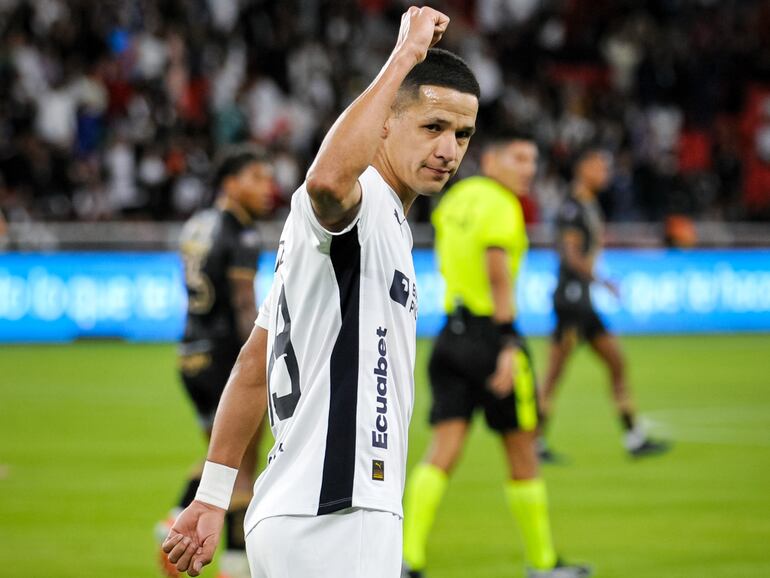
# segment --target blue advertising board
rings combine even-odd
[[[75,253],[23,254],[0,254],[0,342],[46,342],[69,341],[77,338],[116,337],[132,340],[176,340],[183,330],[186,303],[181,262],[175,253]]]
[[[61,341],[92,337],[115,337],[133,340],[177,340],[183,330],[185,302],[180,259],[173,253],[74,253],[30,254],[0,254],[0,342]],[[598,264],[600,271],[618,284],[622,293],[618,300],[598,286],[593,291],[594,302],[610,327],[620,333],[681,333],[770,331],[770,250],[607,250]],[[554,325],[550,296],[556,283],[556,257],[550,250],[530,250],[517,289],[520,327],[529,335],[548,334]],[[431,250],[414,250],[419,298],[418,334],[422,336],[434,336],[443,323],[443,283]],[[260,260],[257,287],[258,298],[266,295],[272,277],[274,254],[264,253]]]

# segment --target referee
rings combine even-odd
[[[484,149],[481,164],[482,175],[461,180],[448,191],[432,215],[436,236],[435,248],[446,287],[445,307],[448,319],[437,340],[428,366],[433,398],[430,418],[434,436],[425,460],[412,472],[405,495],[404,542],[405,577],[420,577],[426,564],[426,540],[450,475],[461,453],[475,409],[483,409],[488,426],[501,435],[511,476],[504,491],[524,540],[529,578],[573,578],[591,575],[587,567],[562,564],[557,558],[552,542],[545,484],[539,476],[535,434],[538,411],[535,379],[527,345],[515,326],[516,312],[513,296],[515,284],[528,243],[519,195],[526,194],[535,175],[538,151],[534,142],[528,137],[510,136],[490,142]]]

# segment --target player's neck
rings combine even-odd
[[[583,202],[592,202],[595,198],[594,192],[587,186],[582,183],[578,181],[574,185],[572,193],[574,197]]]
[[[224,211],[231,213],[242,225],[246,226],[250,225],[255,221],[249,213],[242,205],[230,197],[224,194],[217,199],[217,206]]]
[[[384,155],[377,154],[372,164],[388,185],[394,191],[401,201],[403,207],[404,215],[408,215],[407,214],[418,194],[410,189],[399,179]]]
[[[504,179],[499,177],[497,173],[488,170],[481,175],[492,180],[502,187],[504,189],[512,196],[518,199],[523,196],[526,196],[526,192],[520,194],[513,188]]]

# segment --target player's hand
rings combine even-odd
[[[488,378],[487,383],[488,388],[496,397],[505,398],[513,392],[515,386],[514,379],[517,370],[516,363],[516,358],[518,350],[516,346],[509,345],[502,348],[498,356],[496,369],[494,373]]]
[[[421,62],[426,58],[428,49],[434,45],[440,40],[448,25],[450,20],[445,14],[429,7],[419,8],[412,6],[402,15],[398,39],[394,51],[400,53],[406,53],[415,59],[415,64]]]
[[[620,290],[617,284],[613,281],[609,279],[603,279],[602,284],[616,299],[620,299]]]
[[[182,573],[186,572],[193,577],[199,576],[203,567],[212,561],[215,549],[219,541],[226,511],[217,507],[194,500],[177,518],[162,546],[163,551],[167,554],[170,562],[176,565],[177,570]]]

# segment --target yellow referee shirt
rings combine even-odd
[[[432,221],[436,231],[435,247],[440,269],[446,283],[445,308],[447,313],[453,312],[458,305],[463,305],[475,316],[491,316],[495,311],[491,292],[485,251],[492,246],[507,251],[510,276],[514,290],[522,261],[529,246],[521,204],[513,193],[491,178],[477,176],[462,180],[448,190],[433,213]]]

